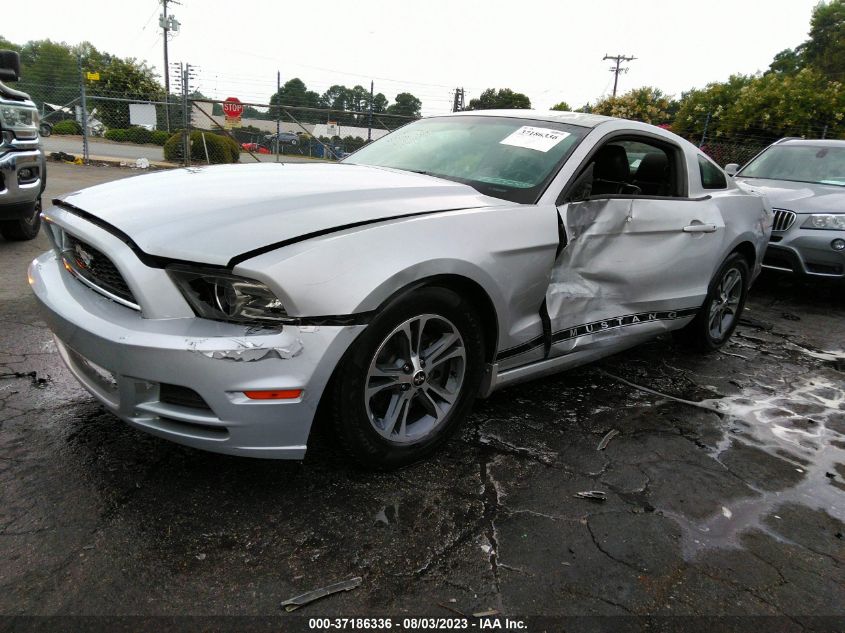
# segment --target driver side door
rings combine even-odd
[[[626,137],[605,142],[625,149],[627,170],[619,162],[609,171],[603,167],[590,177],[598,193],[574,198],[562,202],[557,208],[567,241],[557,256],[545,298],[551,336],[550,357],[590,350],[612,352],[667,330],[683,326],[694,317],[706,296],[709,283],[716,266],[725,227],[719,208],[708,197],[686,198],[688,184],[678,180],[686,177],[682,149],[669,142]],[[602,146],[579,172],[584,176],[601,161]],[[645,159],[646,155],[661,152],[660,160]],[[665,171],[653,169],[654,164],[665,165]]]

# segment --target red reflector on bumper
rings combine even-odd
[[[246,397],[250,399],[263,400],[280,400],[295,399],[300,397],[302,393],[302,389],[292,389],[290,390],[256,390],[243,392]]]

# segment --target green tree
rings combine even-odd
[[[530,99],[526,95],[519,93],[507,88],[497,90],[490,88],[481,93],[478,98],[471,99],[467,108],[469,110],[502,109],[531,109]]]
[[[675,133],[685,136],[699,138],[706,121],[710,134],[718,130],[722,124],[733,116],[733,107],[743,91],[747,89],[755,80],[754,76],[740,75],[733,75],[725,82],[714,82],[709,84],[702,89],[694,89],[682,94],[679,108],[673,120],[672,129]]]
[[[821,2],[814,8],[811,20],[809,39],[802,45],[803,55],[807,65],[817,69],[829,77],[840,81],[845,80],[845,0],[831,0],[827,2]]]
[[[793,74],[799,71],[804,65],[803,51],[801,47],[797,47],[793,49],[788,48],[776,54],[772,62],[769,67],[769,72]]]
[[[839,135],[845,133],[845,84],[831,80],[821,71],[808,66],[791,76],[773,73],[754,78],[739,94],[736,100],[726,112],[716,132],[718,135],[753,134],[757,136],[767,136],[773,139],[789,135],[818,137],[826,125],[828,135]]]
[[[98,100],[93,97],[102,96],[140,101],[155,101],[163,98],[164,92],[153,70],[144,62],[140,62],[133,58],[121,58],[104,56],[98,60],[89,54],[88,61],[83,64],[83,71],[92,71],[99,72],[100,77],[99,81],[86,81],[88,91],[92,98],[92,104],[88,105],[89,111],[97,110],[96,116],[109,128],[128,128],[130,124],[128,103]]]
[[[381,113],[386,112],[389,102],[383,93],[376,93],[373,98],[373,113]]]
[[[608,97],[598,101],[592,108],[592,113],[640,121],[657,125],[668,123],[670,119],[671,100],[657,88],[647,86],[631,90],[621,96],[613,97]]]
[[[413,117],[417,118],[421,116],[421,111],[422,101],[412,94],[407,92],[396,94],[395,102],[386,108],[386,112],[389,114],[399,115],[407,117]]]
[[[572,111],[571,107],[566,101],[562,101],[552,107],[551,110],[556,111]]]
[[[308,90],[304,82],[298,78],[291,78],[277,92],[270,97],[270,108],[268,114],[269,119],[281,118],[285,120],[289,118],[277,107],[272,106],[284,105],[286,106],[316,108],[321,106],[320,96],[316,92]],[[299,110],[295,110],[291,113],[298,121],[315,122],[321,117],[316,113]]]

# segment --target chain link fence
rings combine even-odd
[[[415,118],[383,112],[376,113],[246,101],[239,121],[228,120],[223,111],[224,100],[207,98],[197,93],[177,95],[151,100],[134,97],[128,93],[99,90],[95,82],[79,80],[76,84],[21,81],[17,87],[31,95],[40,112],[45,151],[65,159],[120,159],[132,164],[140,159],[184,165],[260,161],[268,162],[295,159],[337,160]],[[830,123],[814,120],[791,122],[773,121],[762,112],[758,121],[733,121],[714,112],[702,112],[695,120],[675,122],[669,127],[695,144],[722,166],[729,163],[743,164],[777,139],[789,136],[808,138],[845,139],[845,126],[838,120]]]
[[[671,128],[692,142],[722,166],[731,163],[745,164],[769,145],[777,140],[787,137],[814,139],[845,139],[845,127],[839,121],[825,122],[812,119],[800,121],[775,121],[763,112],[757,120],[740,122],[727,117],[720,117],[714,113],[704,113],[697,120],[675,123]]]
[[[47,153],[64,160],[121,159],[130,164],[144,158],[150,163],[164,162],[182,165],[285,160],[292,156],[301,159],[337,160],[414,119],[401,115],[264,103],[244,103],[244,113],[236,122],[223,114],[223,100],[183,94],[155,100],[133,98],[125,93],[98,90],[94,82],[88,81],[74,85],[22,82],[17,86],[30,94],[40,113],[43,144]]]

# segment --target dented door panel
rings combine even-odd
[[[546,300],[551,327],[551,357],[596,346],[612,348],[626,346],[628,336],[674,329],[688,322],[704,300],[724,235],[724,222],[717,206],[709,200],[613,198],[572,203],[561,206],[559,210],[568,240],[554,264]],[[689,226],[704,226],[706,231],[688,231]]]

